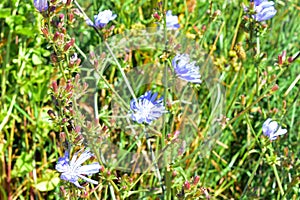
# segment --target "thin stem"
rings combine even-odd
[[[137,99],[131,86],[126,76],[124,71],[118,61],[111,49],[108,43],[105,40],[104,44],[105,42],[105,45],[109,51],[109,52],[113,58],[117,65],[117,66],[119,69],[123,78],[124,78],[124,80],[132,96],[137,103]]]
[[[152,160],[153,163],[154,161],[154,165],[156,173],[156,174],[160,183],[160,185],[162,190],[163,196],[165,192],[165,191],[164,187],[162,183],[162,179],[157,163],[154,152],[153,151],[151,144],[149,139],[150,139],[148,134],[146,130],[146,126],[144,126],[144,134],[145,132],[147,146],[150,151]]]
[[[277,169],[275,165],[276,164],[272,164],[272,166],[275,176],[279,189],[282,196],[284,195],[284,190],[283,190],[281,182],[278,174]]]
[[[241,199],[243,198],[247,190],[253,179],[260,164],[263,158],[263,154],[264,155],[266,150],[263,150],[263,151],[260,156],[258,161],[249,179],[248,180],[248,181],[244,189],[241,197],[239,198]]]

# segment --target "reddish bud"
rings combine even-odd
[[[75,20],[74,15],[71,11],[69,14],[68,12],[68,19],[70,23],[73,23]]]
[[[58,32],[56,32],[53,37],[53,40],[54,42],[58,40],[57,39],[60,37],[60,33]]]
[[[41,28],[41,30],[45,37],[48,38],[49,35],[48,28],[44,27],[45,28]]]
[[[289,57],[288,60],[289,63],[291,63],[295,60],[291,57]]]
[[[61,30],[63,35],[65,35],[67,32],[66,28],[64,27],[62,27]]]
[[[52,53],[50,56],[50,58],[53,63],[57,63],[58,61],[58,59],[55,53]]]
[[[66,138],[66,134],[64,132],[60,132],[59,137],[60,137],[60,141],[63,142],[65,142]]]
[[[68,120],[65,118],[63,118],[62,121],[62,123],[66,123]]]
[[[196,175],[194,178],[193,183],[195,185],[197,185],[200,179],[200,176]]]
[[[65,191],[64,186],[60,186],[60,190],[64,197],[65,195],[66,197],[66,189]]]
[[[68,51],[70,48],[71,47],[73,46],[75,42],[75,38],[73,38],[68,42],[66,43],[64,47],[64,51]]]
[[[74,131],[77,133],[79,133],[81,129],[81,127],[77,125],[77,127],[76,125]]]
[[[64,14],[60,13],[62,14],[59,14],[59,17],[62,22],[64,19]]]
[[[51,119],[55,119],[56,116],[53,110],[48,110],[47,112]]]
[[[278,90],[279,88],[280,87],[276,84],[272,87],[271,91],[273,91],[273,92]]]
[[[282,55],[278,55],[278,64],[281,65],[283,64],[283,60]]]
[[[74,141],[75,144],[82,140],[83,138],[83,136],[81,134],[77,136]]]
[[[173,178],[174,177],[177,176],[177,171],[175,169],[172,173]]]
[[[160,20],[160,16],[156,11],[153,15],[154,18],[158,20]]]
[[[190,188],[190,183],[187,181],[185,181],[184,185],[184,189],[187,190],[191,189]]]
[[[58,86],[56,81],[53,81],[52,84],[52,89],[54,93],[57,93],[58,89]]]

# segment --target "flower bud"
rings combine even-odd
[[[55,119],[56,116],[53,110],[48,110],[47,112],[51,119]]]
[[[160,16],[156,11],[153,15],[154,18],[159,21],[160,20]]]
[[[60,137],[60,141],[63,142],[65,142],[66,138],[66,134],[64,132],[60,132],[59,137]]]
[[[200,179],[200,176],[196,175],[194,178],[193,183],[195,185],[197,185]]]
[[[43,27],[42,29],[41,27],[41,30],[45,37],[48,38],[49,34],[48,29],[47,27]]]
[[[273,92],[278,90],[279,88],[280,87],[276,84],[272,87],[271,91],[273,91]]]
[[[68,51],[70,48],[71,47],[73,46],[75,42],[75,38],[73,38],[68,42],[66,43],[64,47],[64,51]]]
[[[191,189],[190,188],[190,183],[187,181],[185,181],[184,185],[184,189],[187,190]]]

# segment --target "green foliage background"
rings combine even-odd
[[[233,40],[242,11],[241,1],[184,1],[176,0],[168,2],[168,9],[179,16],[182,32],[200,42],[199,30],[210,22],[202,41],[202,46],[208,52],[214,47],[213,55],[214,63],[218,67],[223,78],[222,83],[226,89],[226,117],[235,120],[224,129],[210,155],[204,158],[192,157],[171,170],[180,171],[179,175],[172,177],[172,198],[176,199],[184,182],[199,174],[201,178],[201,186],[207,188],[212,199],[240,199],[254,169],[258,169],[246,191],[243,199],[299,199],[299,167],[300,109],[299,92],[300,84],[299,77],[300,73],[299,58],[286,68],[276,83],[280,89],[269,93],[269,87],[273,84],[272,80],[282,69],[275,65],[278,56],[284,49],[290,57],[299,51],[300,2],[296,0],[274,2],[278,11],[275,17],[267,22],[269,29],[260,40],[261,61],[254,64],[253,52],[244,41],[242,45],[245,50],[245,60],[231,54]],[[59,131],[46,112],[53,107],[49,88],[52,81],[60,79],[61,75],[50,60],[50,55],[53,51],[41,33],[42,15],[34,8],[32,0],[2,0],[0,4],[0,82],[1,86],[0,117],[0,199],[58,199],[60,182],[59,175],[54,168],[60,152],[58,144]],[[82,1],[80,3],[90,17],[102,10],[110,9],[119,15],[113,23],[115,25],[114,34],[120,33],[126,29],[156,26],[152,15],[157,5],[157,1],[130,0],[102,1]],[[261,151],[261,126],[267,117],[279,118],[283,127],[288,129],[288,133],[272,143],[272,153],[258,162]],[[74,27],[67,29],[68,34],[76,38],[76,43],[82,51],[88,54],[99,42],[97,35],[81,18],[77,18]],[[154,175],[146,175],[133,187],[131,199],[143,198],[154,199],[157,194],[151,190],[149,180],[157,185]],[[283,198],[279,191],[271,163],[277,163],[276,167],[285,193]],[[98,195],[107,190],[105,180],[101,182],[103,190],[90,194],[89,198],[113,198],[108,194]],[[262,86],[260,93],[256,95],[257,67],[261,79],[266,81],[267,85]],[[205,198],[199,186],[190,191],[186,198],[193,195]],[[222,13],[210,24],[211,16],[217,9]],[[253,104],[265,90],[270,95]],[[187,154],[191,154],[193,149],[198,149],[195,145]],[[116,73],[109,76],[116,77],[121,76]],[[130,175],[136,179],[140,175]],[[245,96],[245,104],[241,102]]]

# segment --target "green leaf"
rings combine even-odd
[[[16,162],[13,168],[12,173],[12,177],[19,177],[23,176],[33,170],[33,156],[34,154],[32,150],[30,153],[24,152],[18,157]]]
[[[50,191],[56,188],[56,187],[59,183],[60,182],[60,178],[59,178],[57,173],[56,172],[51,170],[47,170],[47,174],[46,172],[45,175],[42,179],[38,180],[38,183],[34,187],[40,191],[44,192],[46,191]]]
[[[10,16],[11,14],[11,8],[1,8],[0,11],[0,18],[6,18]]]
[[[34,65],[39,65],[43,63],[39,56],[35,54],[33,54],[32,57],[32,61]]]

